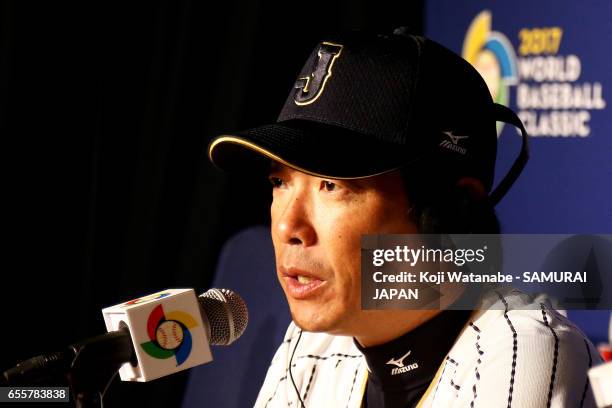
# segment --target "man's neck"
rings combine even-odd
[[[379,310],[371,311],[368,324],[363,331],[353,336],[362,347],[371,347],[387,343],[415,329],[439,314],[441,310],[435,309],[433,310],[398,310],[394,311],[384,310]]]
[[[443,296],[441,297],[440,308],[436,309],[418,310],[371,310],[366,312],[367,316],[365,320],[365,324],[361,325],[361,329],[354,332],[353,336],[358,343],[363,347],[372,347],[387,343],[396,339],[414,330],[435,317],[448,308],[453,309],[452,305],[456,304],[460,299],[471,296],[462,285],[447,285],[441,289]]]

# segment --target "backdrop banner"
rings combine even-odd
[[[612,123],[609,104],[612,87],[612,54],[608,52],[612,39],[612,3],[605,1],[586,1],[579,4],[569,1],[545,0],[541,1],[519,0],[508,2],[485,0],[457,2],[450,0],[429,0],[426,5],[426,35],[460,54],[477,69],[486,80],[494,100],[515,110],[523,121],[530,136],[531,158],[519,180],[497,207],[504,233],[612,233]],[[515,128],[498,126],[499,146],[496,176],[498,181],[506,172],[518,152],[520,137]]]

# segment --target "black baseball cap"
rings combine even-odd
[[[299,74],[275,124],[218,136],[208,145],[208,156],[215,165],[224,170],[251,169],[264,159],[271,159],[308,174],[331,179],[352,179],[369,177],[409,166],[424,175],[433,171],[451,178],[474,177],[482,182],[487,192],[492,190],[497,146],[496,121],[511,123],[521,130],[523,142],[520,154],[509,172],[489,197],[494,204],[503,197],[523,169],[528,157],[527,134],[519,118],[509,109],[493,102],[486,84],[478,72],[458,55],[430,39],[407,34],[405,29],[398,29],[389,34],[355,33],[326,40],[316,46]]]

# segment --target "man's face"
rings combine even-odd
[[[416,226],[409,217],[409,207],[400,173],[394,172],[364,179],[347,181],[318,178],[278,164],[273,164],[270,176],[273,187],[273,201],[271,206],[272,236],[276,258],[277,274],[288,301],[294,321],[304,330],[356,336],[369,328],[371,320],[380,318],[379,314],[361,310],[360,295],[360,243],[362,234],[383,233],[417,233]]]

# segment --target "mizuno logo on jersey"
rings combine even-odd
[[[406,365],[405,366],[403,361],[412,353],[409,351],[401,357],[397,359],[392,358],[385,364],[397,366],[391,370],[391,375],[395,375],[404,373],[412,370],[418,368],[418,363],[414,363]]]

